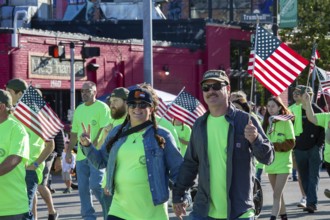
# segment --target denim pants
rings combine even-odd
[[[101,185],[105,170],[104,169],[98,170],[92,166],[87,159],[76,162],[76,170],[78,178],[78,187],[81,205],[81,215],[84,220],[96,220],[95,210],[92,201],[93,201],[92,197],[93,193],[100,203],[102,207],[103,212],[106,211],[104,202],[102,198],[103,190],[101,187]],[[105,213],[102,214],[105,216]]]
[[[26,215],[26,219],[30,220],[34,220],[34,217],[32,212],[33,204],[33,200],[35,196],[36,190],[37,192],[38,182],[38,178],[35,170],[26,170],[26,175],[25,179],[27,187],[27,192],[29,208],[29,212]]]
[[[209,217],[202,217],[192,212],[191,214],[190,212],[189,219],[190,220],[227,220],[225,219],[218,219],[214,218],[207,216]],[[234,220],[255,220],[255,217],[250,217],[246,218],[238,218]]]
[[[0,220],[23,220],[27,219],[25,218],[27,215],[27,213],[23,214],[22,214],[7,216],[0,216]]]
[[[104,207],[102,206],[104,210],[103,209],[104,219],[106,220],[108,217],[109,210],[112,202],[112,196],[109,196],[104,193],[104,189],[103,188],[102,197],[102,202],[103,200]]]
[[[296,149],[294,152],[299,173],[302,185],[304,190],[307,197],[307,206],[312,205],[317,206],[318,199],[317,194],[318,187],[319,181],[320,175],[319,177],[319,172],[322,161],[322,148],[320,148],[316,146],[314,146],[314,147],[308,150],[304,151]]]

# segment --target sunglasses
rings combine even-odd
[[[151,107],[151,105],[147,103],[143,102],[139,103],[133,102],[129,103],[127,103],[128,107],[134,109],[136,108],[145,109],[148,107]]]
[[[294,90],[293,95],[301,95],[301,92],[299,91],[295,91]]]
[[[217,82],[219,83],[209,84],[203,84],[202,87],[202,91],[207,92],[212,88],[214,91],[218,91],[222,89],[222,87],[225,87],[226,85],[225,83],[221,83]]]

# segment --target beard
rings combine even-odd
[[[119,119],[126,115],[126,106],[124,105],[120,106],[122,107],[116,108],[111,108],[111,117],[114,119]]]

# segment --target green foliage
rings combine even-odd
[[[322,58],[316,61],[316,65],[325,70],[330,70],[330,34],[329,30],[330,24],[330,1],[318,0],[298,0],[298,27],[293,29],[282,29],[278,31],[282,41],[290,44],[290,47],[297,51],[297,52],[310,61],[313,45],[315,43],[317,44],[317,48]],[[298,79],[299,83],[306,84],[309,68],[308,66]]]

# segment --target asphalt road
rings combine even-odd
[[[312,214],[308,214],[296,206],[297,202],[302,198],[298,186],[298,182],[288,181],[284,191],[284,199],[286,203],[287,213],[289,219],[310,220],[330,220],[330,199],[325,196],[323,192],[326,188],[330,188],[330,179],[325,170],[322,170],[318,194],[319,203],[318,207],[318,211]],[[62,191],[66,188],[60,176],[53,176],[53,186],[56,190],[56,192],[53,196],[55,207],[60,215],[60,219],[64,220],[75,219],[81,219],[80,214],[80,205],[78,192],[74,191],[70,194],[63,194]],[[259,218],[261,220],[269,220],[272,206],[272,191],[267,176],[263,174],[262,179],[262,186],[264,194],[264,204],[263,209]],[[38,196],[38,214],[39,220],[47,219],[47,208],[44,202],[40,196]],[[98,216],[98,220],[102,220],[101,213],[101,207],[95,199],[95,207]],[[169,207],[170,219],[172,220],[177,219]]]

